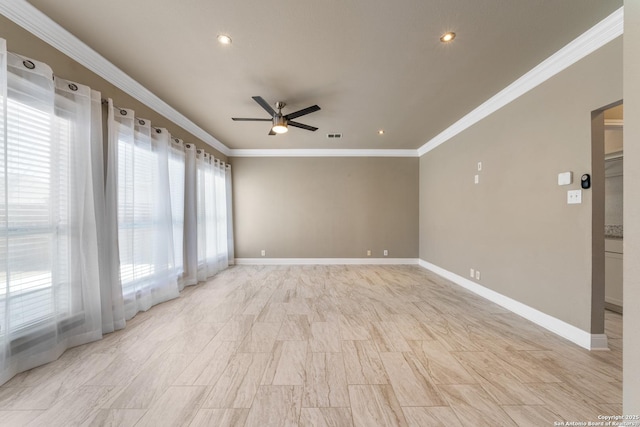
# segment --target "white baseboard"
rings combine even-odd
[[[418,265],[418,259],[416,258],[235,258],[235,265]]]
[[[591,334],[591,345],[590,350],[606,351],[610,350],[608,346],[608,339],[606,334]]]
[[[608,350],[607,336],[603,334],[591,334],[561,320],[526,305],[487,288],[456,274],[421,259],[417,262],[420,266],[437,274],[476,294],[483,297],[540,326],[588,350]]]

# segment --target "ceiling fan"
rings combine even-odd
[[[252,99],[271,115],[271,119],[255,118],[231,118],[235,121],[257,121],[272,122],[272,127],[268,135],[274,135],[288,132],[288,126],[291,126],[311,131],[315,131],[319,128],[300,123],[292,120],[294,119],[307,114],[320,110],[319,106],[315,105],[284,115],[281,113],[281,109],[285,107],[286,103],[279,101],[275,103],[275,106],[278,111],[276,112],[261,96],[253,96]]]

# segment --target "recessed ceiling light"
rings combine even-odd
[[[456,34],[453,32],[446,32],[440,37],[440,41],[444,43],[446,43],[452,41],[454,38],[455,40]]]
[[[381,135],[385,134],[384,133],[384,131],[385,130],[382,129],[378,130],[378,134]]]
[[[219,43],[224,45],[228,45],[232,43],[232,40],[230,36],[223,34],[219,34],[217,37],[217,39]]]

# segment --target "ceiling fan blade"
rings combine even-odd
[[[266,122],[270,122],[274,119],[253,118],[232,118],[232,120],[237,121],[257,121]]]
[[[301,116],[317,111],[321,109],[318,105],[315,105],[308,107],[286,115],[284,117],[288,120],[294,119]]]
[[[276,135],[276,132],[275,132],[271,129],[269,133],[267,134],[270,136]]]
[[[251,98],[255,101],[265,110],[272,116],[273,116],[277,113],[275,111],[262,97],[258,96],[254,96]]]
[[[292,121],[288,121],[288,125],[299,128],[311,131],[315,131],[319,128]]]

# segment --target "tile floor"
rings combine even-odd
[[[179,298],[135,316],[125,329],[105,336],[102,340],[68,350],[59,360],[18,375],[0,388],[0,425],[5,426],[297,426],[552,426],[555,421],[596,421],[598,415],[621,414],[622,346],[621,316],[607,311],[607,330],[611,351],[591,353],[427,271],[415,266],[238,266],[227,269],[208,283],[186,289]]]

